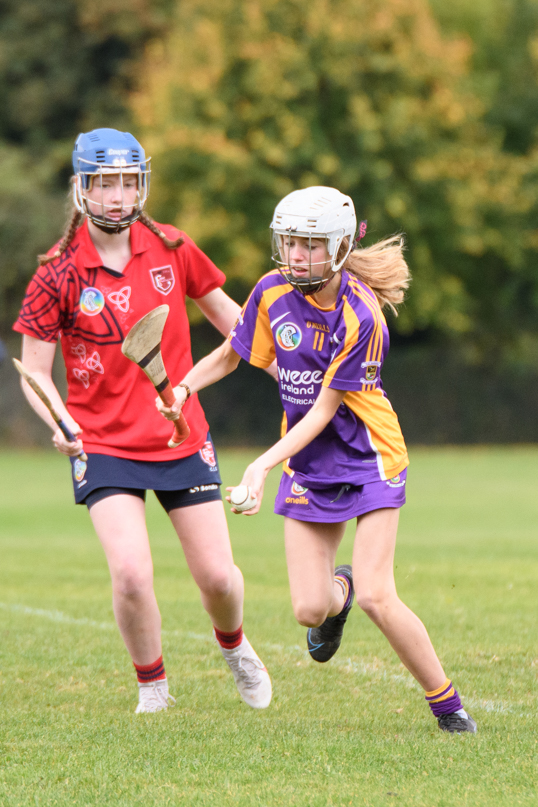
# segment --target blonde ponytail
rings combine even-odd
[[[369,247],[353,249],[344,264],[344,268],[370,287],[374,292],[381,307],[389,306],[395,316],[399,315],[395,307],[403,302],[406,290],[411,282],[410,270],[403,256],[404,238],[400,233],[389,237]],[[344,255],[349,243],[345,238],[340,249]]]

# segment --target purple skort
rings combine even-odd
[[[359,486],[341,484],[321,489],[310,489],[300,486],[288,473],[283,473],[275,502],[274,513],[301,521],[328,523],[343,522],[372,511],[385,508],[399,508],[406,503],[405,491],[407,472],[407,468],[392,479],[372,482]]]

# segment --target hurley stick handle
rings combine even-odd
[[[184,442],[190,436],[190,429],[182,412],[179,413],[175,422],[174,432],[168,444],[169,448],[175,448]],[[159,395],[164,404],[168,407],[172,407],[176,400],[171,383],[170,382],[163,388],[165,389],[159,391]]]
[[[12,360],[15,367],[20,374],[39,398],[44,404],[50,413],[52,417],[64,435],[68,442],[76,443],[78,438],[73,434],[64,421],[54,408],[50,400],[38,383],[19,360],[13,358]],[[87,461],[87,456],[83,450],[77,455],[82,461]]]

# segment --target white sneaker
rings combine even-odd
[[[159,680],[145,683],[138,682],[139,692],[139,703],[134,713],[147,713],[160,711],[176,704],[176,700],[169,694],[167,678]]]
[[[258,709],[267,708],[271,702],[272,694],[271,680],[265,667],[244,635],[240,646],[233,649],[226,649],[219,645],[222,654],[232,673],[239,692],[244,701],[253,708]]]

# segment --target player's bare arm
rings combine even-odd
[[[323,387],[315,403],[302,420],[293,427],[285,436],[247,467],[242,479],[241,484],[249,487],[251,493],[257,500],[255,507],[248,511],[246,515],[254,515],[260,510],[265,480],[268,473],[273,468],[296,454],[304,448],[322,432],[332,419],[345,396],[346,392]]]
[[[23,335],[22,350],[22,362],[46,394],[57,411],[76,437],[81,434],[80,426],[76,423],[69,413],[52,379],[52,369],[56,347],[56,343],[45,342],[28,335]],[[51,429],[54,433],[53,438],[54,444],[59,451],[69,456],[78,456],[82,449],[82,443],[79,439],[76,443],[68,442],[43,403],[25,381],[21,379],[21,385],[26,398],[34,410]]]
[[[166,407],[160,398],[156,398],[156,406],[163,416],[169,420],[174,420],[177,416],[190,394],[194,393],[220,380],[235,370],[239,364],[240,358],[227,341],[198,362],[187,374],[179,386],[173,388],[176,396],[176,401],[173,407]]]
[[[234,301],[221,289],[216,289],[203,297],[193,301],[200,309],[209,322],[227,338],[240,313],[241,309],[239,305]],[[264,369],[274,380],[278,380],[277,375],[277,367],[276,360],[268,367]]]

